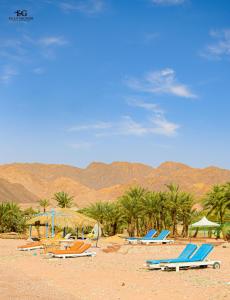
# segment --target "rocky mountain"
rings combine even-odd
[[[8,201],[10,202],[12,201],[20,203],[35,203],[38,199],[38,197],[33,194],[26,189],[23,185],[16,183],[11,183],[8,181],[0,178],[0,202],[4,202]]]
[[[223,183],[230,180],[230,170],[221,169],[216,167],[211,167],[200,169],[190,167],[180,163],[170,162],[166,162],[155,168],[143,164],[123,162],[114,162],[110,164],[100,163],[94,162],[84,169],[66,165],[40,164],[37,163],[29,164],[18,163],[14,164],[0,165],[0,201],[14,200],[19,203],[27,203],[33,205],[37,204],[38,198],[48,198],[52,200],[54,193],[60,191],[65,191],[74,196],[76,203],[81,207],[85,206],[90,203],[101,200],[113,200],[122,195],[129,187],[139,185],[147,188],[151,190],[165,190],[165,184],[174,182],[180,185],[183,190],[191,192],[198,198],[205,194],[213,184]]]

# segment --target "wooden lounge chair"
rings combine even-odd
[[[90,252],[86,251],[91,247],[91,244],[85,244],[80,247],[81,248],[76,249],[72,249],[72,248],[65,250],[56,250],[51,253],[51,254],[53,257],[64,258],[62,259],[73,257],[93,256],[97,255],[96,254],[95,252]]]

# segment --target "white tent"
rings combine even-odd
[[[191,227],[219,227],[220,225],[220,224],[213,222],[209,221],[206,217],[204,217],[199,221],[197,222],[192,224]]]

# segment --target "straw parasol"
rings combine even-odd
[[[42,224],[47,224],[52,225],[52,217],[54,217],[54,226],[65,227],[69,227],[76,228],[84,226],[87,227],[95,227],[93,226],[98,222],[94,219],[69,209],[57,209],[57,210],[44,213],[35,215],[36,216],[29,220],[27,222],[28,225],[36,224],[34,223],[39,222]]]
[[[52,227],[52,236],[54,236],[54,227],[56,226],[64,228],[66,227],[77,228],[90,227],[94,227],[94,225],[98,223],[97,221],[92,218],[89,217],[79,213],[70,209],[58,209],[54,210],[54,209],[48,212],[36,214],[33,218],[27,221],[28,226],[29,225],[33,225],[37,222],[40,222],[40,224],[44,224],[49,225]]]

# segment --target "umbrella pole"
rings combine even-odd
[[[98,247],[99,233],[99,222],[98,225],[98,230],[96,242],[96,247]]]
[[[48,231],[48,223],[45,224],[46,228],[46,238],[48,238],[48,234],[49,236]]]
[[[31,240],[32,232],[32,225],[30,225],[29,228],[29,237]]]
[[[84,226],[82,226],[82,240],[84,240]]]
[[[54,228],[54,216],[55,212],[53,209],[51,213],[52,215],[52,237],[56,236],[55,235]]]

